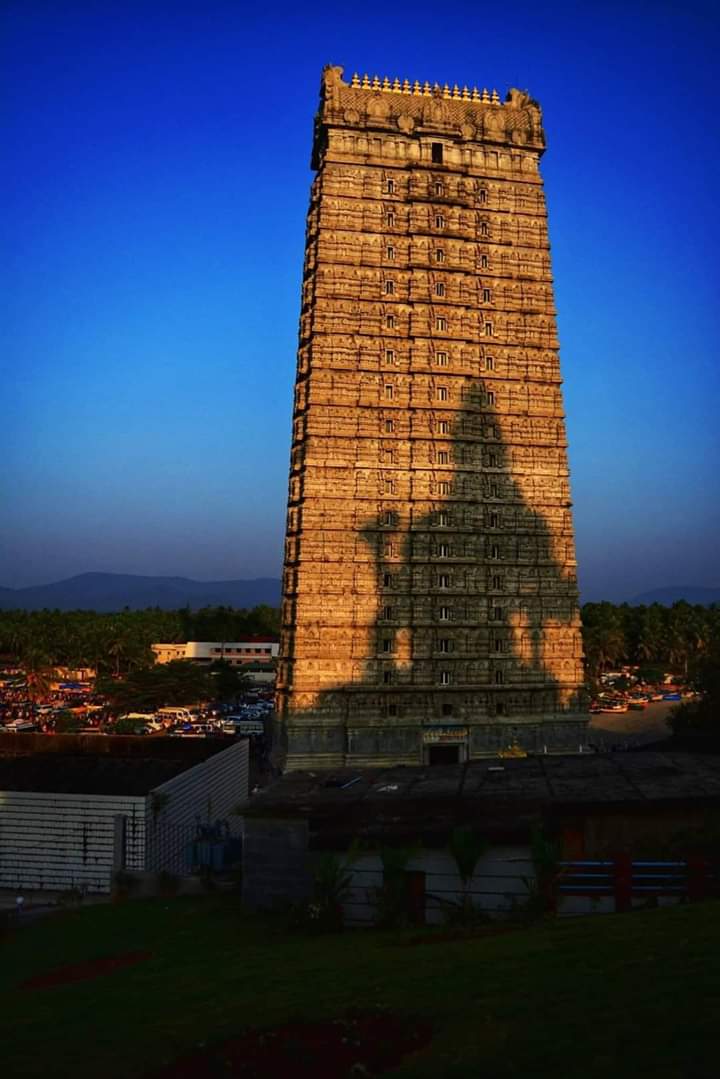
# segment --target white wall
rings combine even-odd
[[[211,824],[218,820],[228,820],[232,834],[240,835],[242,822],[235,810],[248,799],[249,769],[249,740],[241,739],[223,751],[198,764],[151,791],[147,800],[146,833],[147,838],[146,869],[153,871],[164,870],[178,874],[187,871],[186,851],[195,836],[198,822]]]
[[[479,861],[469,888],[476,906],[488,914],[506,914],[527,900],[529,894],[528,883],[534,879],[534,870],[529,846],[497,846],[491,848]],[[428,924],[444,923],[449,904],[460,902],[462,895],[462,883],[454,860],[448,851],[441,850],[424,850],[408,861],[406,869],[426,872],[426,920]],[[346,921],[350,924],[371,923],[375,915],[373,891],[382,885],[382,863],[378,854],[368,854],[362,856],[352,867],[352,884],[344,905]]]
[[[5,791],[0,793],[0,887],[7,888],[62,890],[79,889],[100,893],[109,891],[114,857],[115,819],[119,814],[127,818],[126,831],[127,868],[142,869],[144,864],[146,806],[144,797],[84,795]]]

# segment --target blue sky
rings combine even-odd
[[[543,164],[549,210],[583,598],[625,599],[646,589],[676,584],[720,585],[718,567],[718,251],[717,12],[711,3],[465,4],[266,5],[222,2],[9,1],[3,5],[1,72],[3,149],[0,354],[4,400],[0,584],[20,587],[90,570],[194,576],[203,580],[280,574],[312,120],[323,63],[403,78],[529,89],[543,106],[548,148]]]

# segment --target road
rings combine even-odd
[[[591,715],[588,741],[598,744],[614,744],[641,745],[653,743],[669,737],[671,733],[666,720],[671,709],[677,706],[677,702],[660,701],[649,703],[643,711],[630,710],[625,713],[600,713]]]

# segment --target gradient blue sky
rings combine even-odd
[[[203,580],[280,574],[311,133],[321,67],[328,62],[383,75],[531,90],[543,107],[549,149],[543,161],[550,220],[583,598],[628,598],[648,588],[677,584],[720,585],[717,556],[719,526],[718,367],[718,8],[714,3],[399,3],[261,5],[235,2],[6,0],[2,10],[2,245],[0,347],[3,395],[0,584],[17,588],[91,570],[192,576]]]

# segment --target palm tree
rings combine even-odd
[[[47,652],[34,648],[26,651],[23,662],[28,689],[28,696],[34,703],[47,697],[50,691],[50,686],[54,676],[54,667],[51,658]]]

